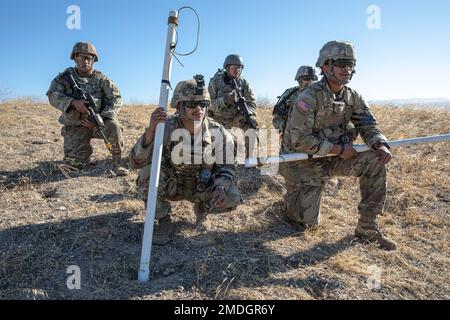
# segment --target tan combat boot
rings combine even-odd
[[[156,245],[164,245],[168,243],[171,239],[171,235],[173,234],[175,228],[171,220],[170,215],[168,215],[164,217],[160,219],[159,219],[154,232],[153,237],[152,243]]]
[[[113,156],[113,172],[118,176],[126,176],[130,173],[129,172],[126,168],[122,166],[121,161],[121,157],[119,156]]]
[[[207,211],[203,206],[201,203],[195,203],[194,206],[194,213],[196,216],[196,228],[198,232],[204,233],[208,231],[211,227],[211,223],[208,217],[208,215]]]
[[[379,229],[378,225],[374,219],[370,221],[365,219],[360,218],[357,226],[355,232],[355,236],[365,241],[372,242],[378,242],[381,248],[387,250],[396,250],[397,246],[396,242],[390,239]]]

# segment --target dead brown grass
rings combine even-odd
[[[383,252],[374,245],[364,245],[355,240],[352,235],[357,219],[356,208],[359,198],[358,180],[354,178],[336,178],[327,185],[323,200],[322,223],[318,229],[299,234],[284,218],[282,212],[283,179],[279,176],[256,178],[244,170],[240,185],[245,201],[235,212],[211,216],[212,230],[206,235],[196,233],[191,203],[181,202],[172,204],[177,231],[174,240],[165,247],[153,246],[151,284],[138,284],[136,279],[139,262],[144,216],[143,204],[137,199],[134,183],[136,172],[125,178],[118,178],[108,173],[108,155],[101,141],[94,141],[94,167],[82,172],[72,172],[62,165],[62,139],[57,121],[58,111],[47,105],[32,104],[27,100],[0,105],[0,299],[303,299],[450,299],[449,248],[448,244],[450,200],[450,150],[448,142],[395,149],[395,158],[389,166],[389,191],[385,214],[381,219],[382,226],[401,246],[396,252]],[[449,133],[450,111],[443,109],[422,109],[375,107],[374,111],[385,134],[391,139],[397,139]],[[125,129],[125,150],[129,150],[146,125],[153,106],[124,107],[119,118]],[[68,290],[66,268],[71,265],[79,265],[82,273],[82,290]],[[371,265],[381,269],[381,287],[372,291],[367,286]],[[262,127],[271,128],[271,109],[260,109],[258,119]]]

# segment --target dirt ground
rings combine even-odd
[[[137,282],[144,218],[144,206],[137,198],[135,185],[136,171],[127,177],[116,177],[110,171],[110,157],[101,140],[94,140],[93,166],[81,172],[70,171],[62,162],[62,139],[57,121],[60,112],[48,105],[38,105],[23,100],[0,105],[0,299],[366,299],[450,299],[449,248],[450,180],[450,142],[394,149],[394,159],[389,165],[389,184],[385,215],[380,218],[382,227],[400,246],[395,252],[382,251],[376,245],[360,243],[353,235],[357,220],[357,205],[360,198],[357,178],[338,178],[330,181],[323,196],[321,225],[317,230],[301,232],[287,222],[282,211],[282,197],[285,190],[283,178],[279,175],[251,178],[246,169],[239,185],[245,202],[235,211],[211,216],[212,228],[207,234],[197,233],[191,204],[186,202],[173,203],[173,216],[176,226],[175,238],[166,246],[152,246],[151,281],[144,284]],[[392,140],[450,132],[450,111],[443,109],[404,109],[392,107],[375,107],[374,111],[386,136]],[[125,106],[119,116],[124,127],[125,149],[127,153],[147,124],[152,107]],[[67,267],[77,265],[81,272],[81,289],[70,290],[67,286]],[[269,129],[271,109],[259,109],[259,122]]]

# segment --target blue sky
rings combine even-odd
[[[328,40],[347,40],[354,43],[358,57],[356,74],[350,85],[369,99],[450,97],[450,2],[445,0],[418,1],[392,0],[351,1],[347,0],[324,1],[252,0],[243,1],[177,0],[154,1],[132,0],[74,0],[8,1],[2,0],[0,7],[0,36],[2,43],[0,54],[0,88],[5,88],[17,96],[32,96],[43,97],[52,78],[74,63],[68,58],[73,44],[78,41],[92,41],[98,49],[100,60],[95,66],[115,81],[121,90],[125,102],[157,102],[159,95],[168,13],[186,5],[193,7],[200,15],[201,25],[198,50],[192,55],[181,58],[184,68],[174,61],[172,72],[172,84],[201,72],[208,79],[221,67],[224,59],[230,53],[240,53],[245,59],[244,77],[249,81],[257,97],[273,99],[286,88],[295,85],[293,78],[300,64],[315,64],[320,49]],[[178,52],[190,51],[195,45],[196,19],[190,11],[184,10],[180,16]],[[81,30],[69,30],[65,24],[70,15],[66,11],[70,5],[78,5],[81,11]],[[369,29],[366,23],[370,16],[366,10],[371,4],[380,7],[381,29]]]

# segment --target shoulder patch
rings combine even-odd
[[[304,112],[308,112],[311,108],[311,106],[302,100],[299,100],[297,104],[297,108],[298,107],[300,111]]]

